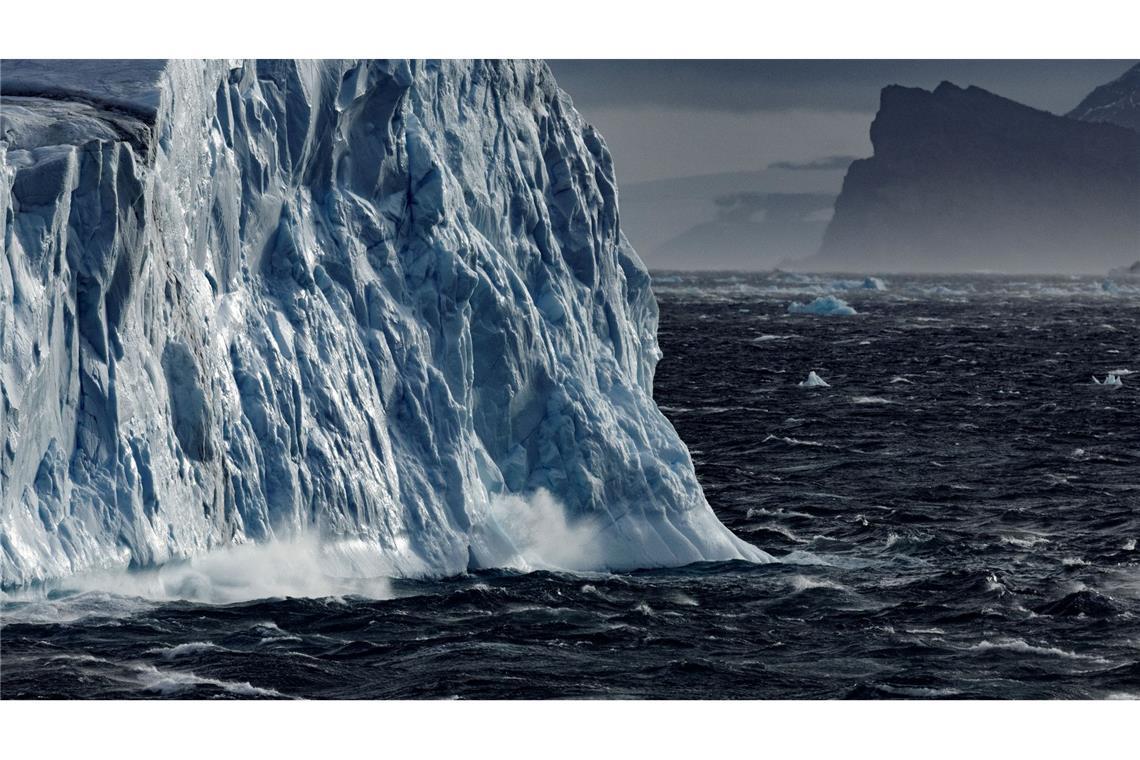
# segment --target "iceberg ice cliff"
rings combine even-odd
[[[313,534],[369,552],[392,575],[454,574],[473,566],[511,564],[528,554],[495,505],[509,499],[512,515],[534,493],[559,502],[569,524],[588,523],[598,567],[614,569],[736,558],[769,559],[721,526],[702,495],[687,450],[652,400],[657,310],[644,267],[620,231],[613,164],[601,136],[583,121],[542,62],[228,62],[105,63],[106,76],[78,77],[84,62],[4,62],[0,194],[5,223],[0,272],[0,469],[3,585],[10,586],[101,568],[149,566],[231,545]]]

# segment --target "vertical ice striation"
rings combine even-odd
[[[571,522],[593,525],[597,565],[614,569],[766,555],[731,535],[708,509],[683,443],[652,401],[657,309],[644,267],[620,231],[613,165],[603,140],[575,111],[544,65],[536,62],[174,62],[140,73],[140,90],[158,106],[132,109],[122,87],[113,101],[65,74],[80,63],[38,64],[4,100],[1,199],[5,223],[0,272],[2,579],[6,587],[102,567],[151,565],[232,544],[312,533],[351,544],[396,575],[444,574],[509,562],[521,549],[495,510],[496,501],[550,492]],[[4,61],[10,82],[23,69]]]

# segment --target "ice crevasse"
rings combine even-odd
[[[644,267],[620,230],[613,163],[601,136],[583,121],[542,62],[176,62],[112,65],[114,88],[82,81],[71,64],[5,62],[1,194],[5,225],[0,271],[0,469],[3,584],[8,587],[100,568],[149,566],[231,545],[317,532],[328,541],[348,542],[394,575],[445,575],[509,562],[526,551],[510,524],[534,493],[558,503],[570,525],[589,526],[590,564],[615,569],[739,558],[765,562],[769,556],[731,534],[708,508],[684,445],[652,400],[657,310]],[[509,520],[495,507],[507,499]]]

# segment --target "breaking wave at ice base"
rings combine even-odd
[[[5,602],[49,602],[49,611],[33,604],[17,617],[54,621],[87,617],[95,600],[113,598],[119,601],[95,605],[114,618],[116,609],[129,614],[134,606],[121,603],[131,599],[160,603],[187,602],[209,605],[227,605],[266,599],[355,597],[380,600],[394,598],[391,581],[405,575],[364,540],[323,538],[313,530],[291,538],[226,546],[190,558],[139,569],[110,569],[84,573],[4,594]],[[603,573],[627,565],[626,550],[604,522],[590,517],[573,518],[563,504],[547,490],[541,489],[529,495],[501,494],[491,499],[486,517],[473,531],[483,567],[529,572],[542,570],[566,573]],[[754,561],[770,561],[768,556],[757,549]]]
[[[14,591],[5,597],[12,601],[50,599],[63,602],[78,595],[101,594],[159,602],[185,601],[206,604],[231,604],[269,598],[355,596],[378,599],[391,598],[391,568],[377,559],[377,554],[361,541],[323,541],[314,534],[306,534],[295,538],[229,546],[183,560],[141,569],[95,571],[68,577],[36,587]]]

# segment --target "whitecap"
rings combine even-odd
[[[797,439],[792,437],[778,436],[769,434],[763,439],[762,444],[772,440],[776,440],[781,441],[790,445],[821,447],[826,445],[820,442]]]
[[[140,683],[145,690],[169,696],[183,693],[199,686],[213,686],[229,693],[245,697],[273,697],[280,698],[286,696],[275,690],[254,686],[248,682],[233,682],[199,676],[193,673],[158,669],[152,666],[136,666]]]
[[[1001,544],[1013,546],[1020,548],[1031,548],[1040,544],[1049,543],[1051,540],[1043,536],[1032,534],[1020,536],[1014,535],[1003,535],[998,538]]]
[[[969,649],[975,651],[981,651],[1002,650],[1042,656],[1050,656],[1099,662],[1106,662],[1103,658],[1078,653],[1051,646],[1040,646],[1031,644],[1022,639],[1016,638],[1002,638],[995,641],[985,640],[970,646]]]
[[[191,656],[212,651],[230,651],[210,641],[195,641],[162,648],[154,648],[146,650],[146,654],[156,654],[166,659],[174,659],[180,657]]]
[[[811,590],[822,589],[844,591],[852,591],[849,587],[829,579],[800,575],[796,575],[789,580],[789,584],[794,591],[799,592]]]

